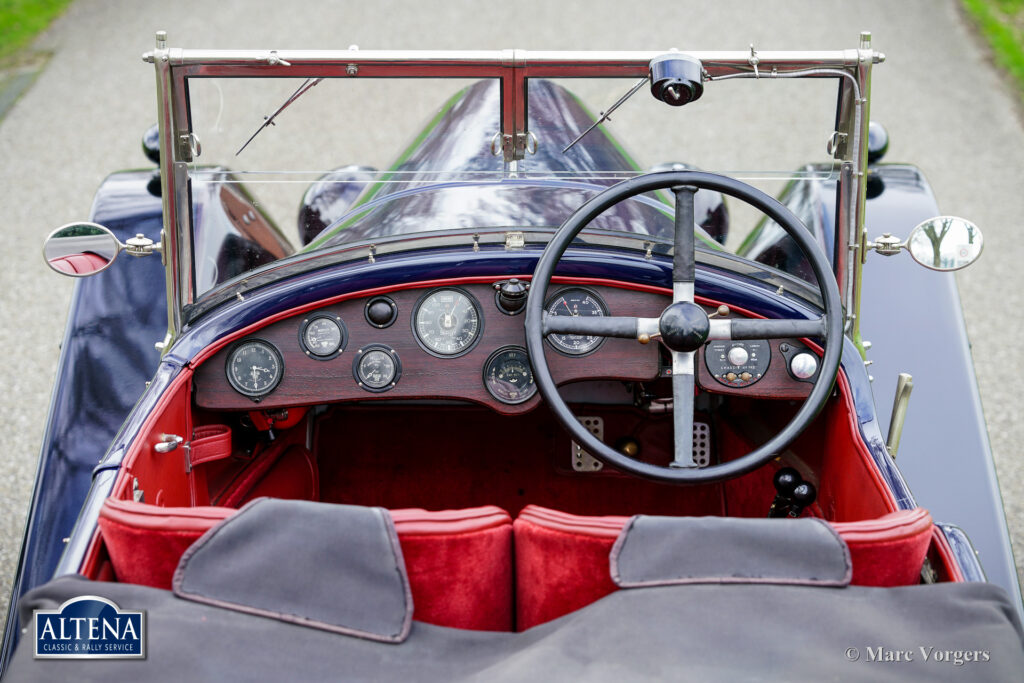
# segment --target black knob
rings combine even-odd
[[[803,481],[801,476],[796,469],[790,467],[786,467],[778,470],[775,475],[773,481],[775,488],[779,495],[791,497],[794,491]]]
[[[388,297],[380,296],[382,297],[376,297],[367,302],[364,312],[366,320],[372,325],[378,328],[385,328],[393,324],[397,316],[397,305]]]
[[[142,146],[144,153],[149,160],[156,164],[160,164],[160,152],[159,129],[158,124],[155,124],[145,132],[142,138]]]
[[[788,516],[793,518],[798,517],[807,506],[814,502],[816,498],[816,489],[813,484],[806,482],[802,482],[794,489],[791,497],[793,501],[788,512]]]
[[[526,284],[515,278],[497,283],[498,291],[496,302],[499,309],[506,314],[513,315],[518,313],[522,310],[526,303],[528,290]]]

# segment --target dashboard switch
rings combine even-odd
[[[816,373],[818,365],[817,358],[811,353],[803,352],[794,356],[790,362],[790,370],[793,376],[799,379],[809,379]]]
[[[727,356],[730,363],[736,366],[743,366],[749,361],[749,354],[747,349],[742,346],[733,346],[728,352]]]

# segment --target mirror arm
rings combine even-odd
[[[868,251],[873,250],[884,256],[892,256],[898,254],[902,250],[908,248],[908,244],[889,233],[885,233],[873,241],[867,242],[866,247]]]
[[[155,243],[149,238],[139,232],[135,237],[129,239],[123,244],[119,244],[119,251],[124,251],[132,256],[138,257],[147,256],[156,253],[162,253],[162,243]]]

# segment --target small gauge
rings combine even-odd
[[[275,389],[283,377],[284,365],[283,359],[276,347],[265,341],[257,339],[250,339],[239,344],[229,353],[225,369],[229,383],[239,393],[249,397],[257,402]]]
[[[491,354],[484,366],[483,379],[486,388],[490,394],[500,402],[513,405],[527,401],[535,395],[537,390],[526,349],[516,346],[505,346]]]
[[[571,288],[560,291],[545,304],[545,310],[549,315],[558,316],[608,316],[608,311],[606,305],[598,295],[588,290],[580,288]],[[603,343],[604,338],[596,335],[550,334],[547,338],[548,342],[557,350],[567,355],[580,356],[592,353]]]
[[[375,392],[382,392],[391,389],[398,381],[401,375],[401,363],[397,353],[388,346],[376,344],[366,346],[358,350],[353,365],[353,374],[359,386],[368,391]]]
[[[307,356],[320,360],[329,360],[340,354],[344,349],[347,340],[346,330],[343,322],[340,317],[324,314],[318,314],[305,319],[300,327],[299,338],[300,345]]]
[[[483,321],[479,305],[471,295],[461,290],[449,288],[435,290],[422,297],[417,303],[413,316],[413,327],[416,338],[420,345],[431,354],[446,357],[457,357],[469,352],[479,340],[483,325]]]

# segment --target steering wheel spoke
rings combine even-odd
[[[675,194],[673,273],[673,302],[693,302],[695,277],[694,198],[697,188],[689,185],[682,185],[671,188]]]
[[[645,334],[650,338],[658,333],[658,318],[642,318],[623,316],[558,316],[544,312],[542,320],[542,333],[545,337],[552,334],[566,334],[633,339],[638,339]]]
[[[708,340],[747,340],[807,337],[825,339],[828,334],[827,319],[823,316],[817,319],[713,319],[709,321],[709,329]]]
[[[673,425],[674,431],[674,457],[670,467],[677,468],[692,468],[697,466],[693,458],[694,395],[695,391],[694,362],[695,352],[677,352],[672,352]]]

